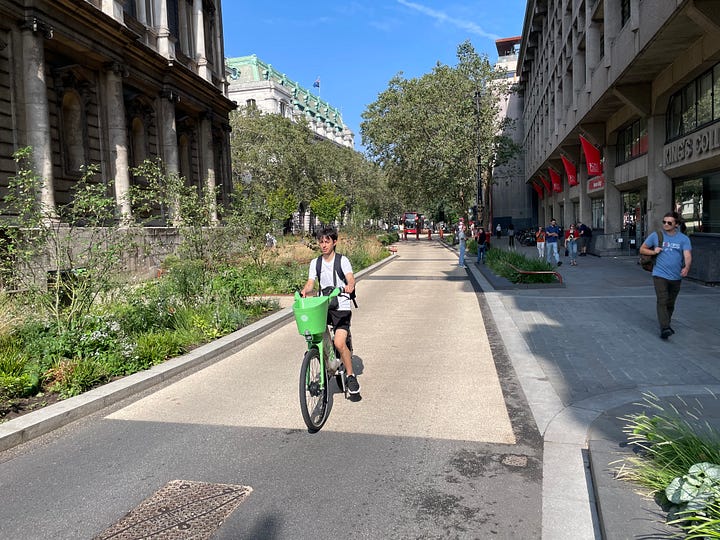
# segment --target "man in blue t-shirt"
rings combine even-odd
[[[667,212],[663,218],[663,241],[660,247],[658,233],[653,231],[643,243],[640,248],[640,254],[647,255],[657,255],[652,273],[657,303],[657,315],[662,339],[668,339],[674,332],[670,325],[676,299],[680,291],[682,280],[688,274],[692,260],[690,239],[680,230],[680,216],[675,212]]]
[[[550,224],[546,228],[546,259],[549,264],[551,261],[551,256],[553,254],[558,267],[562,265],[558,250],[558,242],[560,230],[555,219],[551,219]]]

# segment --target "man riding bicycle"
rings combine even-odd
[[[309,275],[308,280],[300,293],[303,298],[313,290],[317,277],[318,259],[321,263],[320,279],[319,286],[321,294],[327,294],[338,285],[348,295],[355,290],[355,279],[350,261],[347,257],[336,254],[335,250],[338,238],[338,232],[333,227],[324,227],[316,234],[322,254],[320,258],[311,260],[309,267]],[[334,328],[334,345],[339,353],[346,372],[348,393],[352,395],[360,394],[360,386],[353,372],[351,352],[347,345],[347,338],[350,332],[351,312],[350,298],[345,295],[339,295],[337,309],[328,309],[328,323]],[[341,256],[340,267],[345,277],[344,281],[335,271],[335,256]]]

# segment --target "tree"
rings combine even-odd
[[[327,225],[331,224],[339,217],[342,210],[346,206],[346,201],[344,197],[338,193],[334,184],[330,182],[325,182],[321,187],[319,193],[310,203],[311,208],[323,224]]]
[[[363,114],[362,139],[370,156],[387,174],[390,187],[398,192],[405,205],[426,212],[431,211],[455,215],[462,215],[474,204],[480,187],[487,206],[487,187],[492,181],[492,168],[507,161],[518,151],[507,135],[508,124],[498,116],[498,101],[509,91],[484,56],[479,56],[469,42],[464,42],[457,49],[458,64],[454,68],[437,63],[431,73],[409,80],[398,74]],[[487,214],[482,218],[487,227]]]
[[[287,212],[291,203],[296,203],[293,211],[297,211],[301,200],[322,209],[323,215],[317,215],[322,220],[333,221],[343,214],[350,216],[355,213],[364,218],[381,218],[387,210],[379,201],[390,201],[385,173],[360,153],[327,140],[319,140],[303,121],[295,123],[278,115],[262,114],[253,107],[234,112],[231,116],[232,133],[231,146],[235,184],[243,187],[235,193],[236,199],[241,198],[243,211],[248,213],[257,208],[250,220],[255,224],[260,223],[266,230],[272,224],[267,221],[281,219],[279,214],[293,215]],[[281,197],[287,204],[279,205],[284,210],[271,216],[259,208],[263,201],[271,201],[275,197]],[[343,203],[339,210],[334,209],[342,198]],[[245,227],[246,233],[251,234],[250,228]]]

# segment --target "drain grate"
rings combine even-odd
[[[528,463],[528,459],[527,456],[521,455],[514,455],[510,454],[503,457],[502,462],[505,465],[515,467],[526,467]]]
[[[142,539],[183,540],[207,540],[222,523],[245,499],[252,492],[252,488],[245,486],[207,483],[178,480],[168,483],[115,524],[98,536],[93,540],[138,540]]]

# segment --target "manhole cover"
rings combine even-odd
[[[207,483],[176,480],[168,483],[115,524],[94,539],[97,540],[124,540],[157,539],[179,540],[190,539],[197,540],[208,539],[222,523],[244,500],[253,489],[246,486]]]
[[[507,455],[503,457],[502,462],[504,465],[516,467],[526,467],[528,462],[527,456],[519,455]]]

